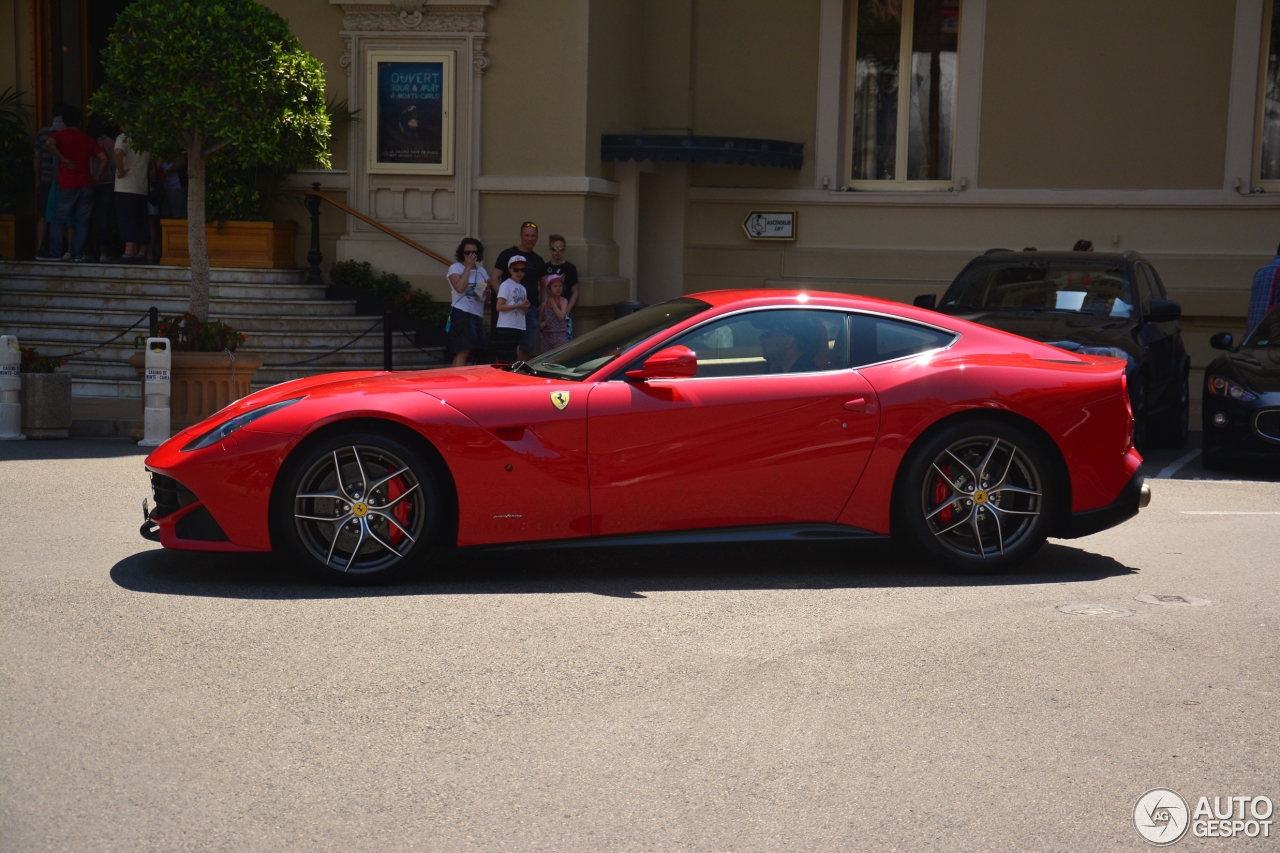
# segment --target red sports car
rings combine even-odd
[[[172,549],[289,553],[323,576],[347,580],[384,578],[444,547],[537,542],[582,543],[771,538],[860,540],[895,535],[951,569],[986,572],[1006,568],[1030,557],[1048,536],[1076,538],[1122,523],[1149,500],[1135,449],[1123,361],[1069,352],[932,311],[875,299],[818,292],[739,290],[691,295],[639,310],[525,363],[419,371],[340,373],[288,382],[254,393],[168,441],[147,458],[156,502],[142,533]]]

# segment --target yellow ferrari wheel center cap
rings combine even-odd
[[[973,498],[976,504],[984,504],[987,500],[987,494],[984,490],[979,490],[974,493]]]
[[[368,505],[363,502],[357,502],[353,505],[352,510],[353,514],[358,517],[362,517],[366,515],[368,511]]]

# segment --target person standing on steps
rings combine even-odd
[[[451,290],[452,304],[449,321],[450,349],[455,353],[451,364],[456,367],[465,366],[473,349],[484,349],[488,347],[483,316],[488,287],[489,276],[482,264],[484,248],[479,240],[470,237],[462,239],[455,252],[456,262],[448,268],[447,277]]]
[[[91,222],[94,194],[93,188],[102,169],[106,167],[106,157],[96,141],[79,129],[80,110],[68,105],[62,113],[67,129],[53,134],[45,146],[58,163],[58,193],[54,216],[51,226],[49,255],[38,260],[56,260],[62,257],[65,224],[74,216],[76,221],[71,249],[71,260],[77,262],[84,260],[85,247]]]
[[[558,234],[552,234],[548,242],[551,258],[546,267],[546,274],[543,280],[544,292],[553,274],[563,277],[563,296],[567,302],[566,315],[564,319],[566,340],[571,340],[573,336],[572,313],[578,299],[578,273],[574,264],[565,260],[566,241],[564,237]]]
[[[527,259],[517,254],[509,258],[509,276],[499,287],[496,300],[497,327],[495,339],[495,347],[498,363],[526,360],[518,354],[518,346],[526,331],[527,316],[529,307],[528,290],[523,284],[527,271]]]
[[[522,286],[526,291],[528,304],[526,323],[522,326],[523,334],[517,346],[517,360],[526,360],[538,352],[538,312],[541,281],[545,273],[546,264],[543,258],[533,251],[538,241],[538,225],[531,221],[525,221],[521,226],[519,245],[503,250],[494,263],[495,285],[500,287],[501,283],[510,276],[508,265],[514,256],[520,255],[526,268]],[[497,333],[499,312],[495,310],[490,333]]]

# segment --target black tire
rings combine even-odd
[[[1041,437],[1013,423],[991,418],[966,419],[918,440],[906,456],[897,483],[894,512],[894,534],[928,560],[963,574],[992,574],[1010,570],[1031,557],[1044,542],[1064,504],[1054,458]]]
[[[1189,414],[1190,410],[1189,393],[1189,377],[1184,373],[1180,389],[1180,395],[1172,410],[1160,418],[1158,422],[1149,424],[1148,430],[1149,440],[1156,446],[1172,449],[1182,449],[1186,444],[1189,433]]]
[[[275,490],[272,511],[273,540],[313,575],[329,582],[348,584],[380,583],[399,576],[421,561],[435,537],[441,514],[441,493],[431,469],[418,450],[394,436],[366,428],[333,434],[300,449],[286,463]]]

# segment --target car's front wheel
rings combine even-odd
[[[916,444],[907,456],[896,494],[895,533],[909,541],[922,555],[958,572],[989,573],[1007,570],[1026,560],[1042,545],[1062,503],[1052,458],[1040,439],[1019,426],[997,419],[967,420],[944,429]]]
[[[417,450],[389,434],[362,430],[333,435],[305,449],[284,468],[274,504],[274,530],[288,550],[310,571],[334,582],[363,583],[388,579],[417,562],[431,542],[439,514],[438,492],[430,469]]]

